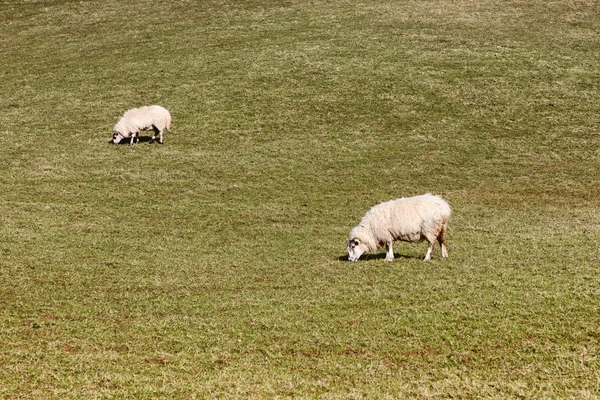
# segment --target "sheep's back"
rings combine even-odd
[[[404,241],[417,242],[421,240],[428,230],[435,229],[450,217],[450,207],[444,200],[437,196],[427,195],[392,200],[375,206],[365,215],[360,225],[368,226],[378,241],[383,243],[399,239]]]
[[[154,105],[152,106],[145,106],[138,108],[133,108],[125,112],[119,121],[115,126],[114,130],[122,134],[127,137],[132,133],[141,130],[151,128],[153,125],[156,126],[161,130],[168,129],[170,128],[171,118],[170,113],[164,107]]]
[[[144,114],[149,117],[147,118],[152,121],[152,125],[156,126],[162,130],[170,128],[171,116],[168,110],[161,106],[155,105],[143,107]]]

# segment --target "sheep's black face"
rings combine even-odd
[[[353,262],[357,261],[365,250],[363,249],[359,240],[355,238],[353,238],[349,240],[347,248],[349,261],[353,261]]]

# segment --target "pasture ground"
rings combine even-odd
[[[447,398],[599,398],[600,389],[600,132],[599,123],[600,7],[595,0],[388,0],[300,1],[278,0],[130,1],[0,1],[0,398],[93,398],[321,398],[328,399]],[[450,259],[421,262],[427,245],[397,244],[395,262],[386,263],[381,252],[353,264],[344,259],[348,232],[371,206],[385,200],[427,192],[443,195],[454,208],[448,238]],[[163,144],[108,145],[113,125],[128,107],[159,103],[172,111],[173,125]]]

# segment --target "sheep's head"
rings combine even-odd
[[[357,261],[364,252],[369,248],[357,238],[352,238],[348,242],[347,250],[348,252],[348,257],[349,261],[353,261],[353,262]]]
[[[118,132],[114,131],[113,134],[112,140],[108,143],[116,144],[120,143],[120,142],[124,137],[123,135]]]

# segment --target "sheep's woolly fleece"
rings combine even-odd
[[[376,205],[367,212],[358,225],[351,230],[348,245],[349,260],[353,261],[357,260],[364,251],[372,252],[386,244],[387,249],[386,260],[393,260],[392,244],[396,240],[416,243],[425,240],[430,244],[425,260],[429,260],[436,238],[440,243],[442,250],[442,257],[447,257],[447,252],[445,244],[446,238],[446,228],[451,212],[449,204],[440,197],[428,193],[424,195],[393,200]]]
[[[152,142],[159,136],[159,143],[163,144],[163,131],[170,129],[171,121],[171,116],[168,110],[158,105],[139,107],[126,111],[114,127],[112,143],[118,143],[125,138],[131,138],[131,145],[135,139],[139,140],[138,136],[140,130],[154,130],[154,134],[152,137]]]

